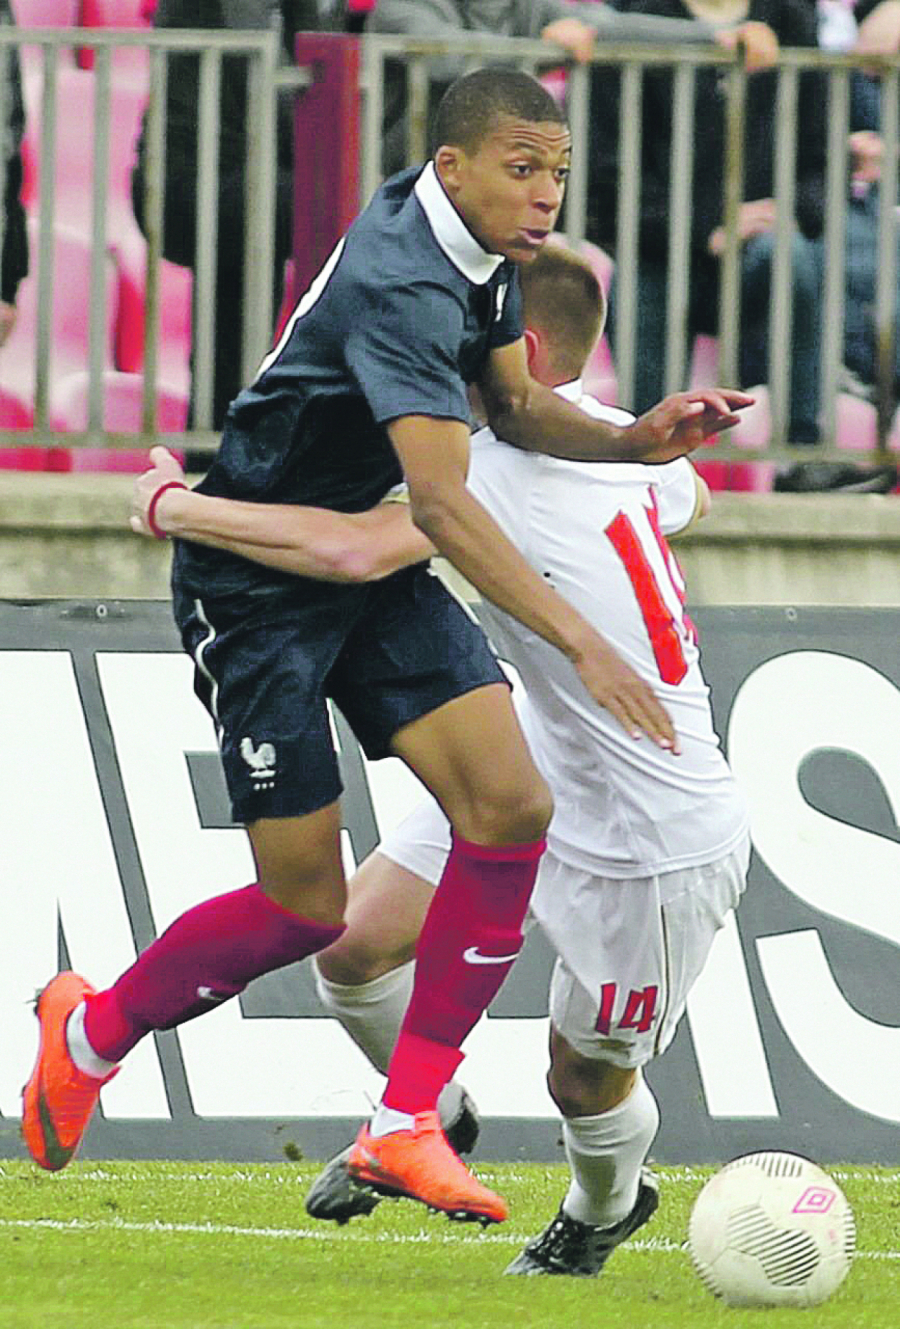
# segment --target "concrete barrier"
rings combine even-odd
[[[765,605],[900,606],[900,499],[890,495],[787,495],[716,493],[711,515],[676,543],[694,605]],[[38,474],[0,472],[0,599],[24,599],[53,597],[168,598],[169,544],[137,538],[127,527],[132,478],[120,475]]]

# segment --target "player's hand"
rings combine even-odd
[[[646,463],[657,464],[668,462],[693,451],[712,435],[732,427],[740,421],[739,411],[752,404],[755,399],[751,395],[731,389],[710,388],[672,394],[639,418],[630,428],[634,445],[632,460]]]
[[[153,538],[158,538],[148,520],[150,506],[155,496],[163,485],[171,483],[185,483],[183,468],[175,456],[165,447],[158,445],[152,448],[149,454],[150,468],[136,478],[133,488],[130,523],[131,529],[138,534]],[[154,517],[159,525],[159,512]]]
[[[637,739],[644,733],[659,747],[679,754],[680,747],[671,719],[649,686],[599,635],[595,634],[584,652],[574,663],[584,685],[597,703],[615,717],[631,737]]]

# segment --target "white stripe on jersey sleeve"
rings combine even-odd
[[[286,323],[277,345],[263,360],[253,381],[255,383],[276,361],[287,343],[296,324],[319,300],[339,260],[347,237],[343,235],[307,290],[302,296]]]

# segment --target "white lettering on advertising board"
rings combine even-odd
[[[72,959],[96,984],[110,983],[135,957],[135,947],[85,721],[69,653],[61,651],[0,651],[0,723],[4,754],[0,767],[4,878],[0,899],[0,1004],[4,1013],[3,1055],[0,1059],[0,1111],[5,1116],[20,1115],[20,1090],[37,1048],[37,1026],[29,1000],[56,969],[58,918],[62,924]],[[127,1070],[105,1090],[107,1112],[125,1117],[157,1119],[169,1117],[168,1103],[153,1040],[143,1040]]]
[[[55,969],[59,918],[72,964],[102,986],[135,959],[135,942],[73,664],[68,651],[0,651],[0,721],[5,742],[0,777],[5,878],[0,898],[0,997],[8,1017],[0,1069],[0,1114],[18,1116],[20,1088],[35,1051],[37,1028],[27,1001]],[[827,747],[857,754],[878,773],[895,813],[900,805],[900,693],[883,675],[856,659],[806,650],[775,657],[750,674],[736,695],[729,727],[729,756],[750,804],[756,851],[789,892],[822,914],[900,945],[900,845],[813,809],[802,795],[798,772],[808,754]],[[153,922],[157,933],[192,903],[253,880],[253,861],[242,830],[201,824],[185,753],[215,752],[214,727],[191,691],[191,663],[175,652],[110,652],[96,655],[97,670]],[[192,1103],[204,1117],[350,1116],[364,1114],[380,1094],[381,1082],[342,1030],[330,1019],[244,1018],[235,1001],[178,1031]],[[816,929],[762,936],[756,944],[769,996],[793,1048],[824,1085],[852,1106],[886,1120],[900,1121],[900,1030],[865,1017],[848,1002],[835,979]],[[779,1111],[736,921],[720,935],[688,1005],[688,1016],[708,1112],[714,1117],[777,1118]],[[481,1022],[467,1044],[466,1078],[485,1116],[555,1117],[545,1086],[547,1020],[492,1019]],[[166,1119],[170,1111],[153,1039],[146,1039],[104,1093],[104,1112],[115,1118]],[[364,766],[380,830],[401,817],[417,797],[418,783],[394,760]],[[344,839],[348,870],[354,866],[348,838]]]
[[[825,815],[804,800],[798,780],[802,761],[816,750],[833,749],[862,757],[879,777],[896,820],[900,807],[900,691],[866,662],[828,652],[802,651],[774,657],[750,674],[734,699],[729,726],[730,760],[749,802],[755,850],[788,890],[817,911],[900,945],[900,845],[890,839]],[[817,931],[805,930],[756,940],[763,973],[779,1019],[799,1055],[826,1086],[857,1109],[893,1121],[900,1121],[900,1030],[864,1017],[846,1001],[831,971]]]

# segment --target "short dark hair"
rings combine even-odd
[[[444,144],[461,147],[467,152],[476,151],[499,117],[506,116],[534,123],[549,122],[567,124],[566,114],[538,80],[521,71],[501,68],[486,68],[474,71],[456,80],[445,93],[438,107],[432,131],[433,151]]]
[[[519,269],[523,295],[525,323],[544,333],[552,366],[562,379],[578,378],[603,328],[606,311],[605,297],[599,281],[587,262],[571,250],[554,241],[545,246],[533,261]]]

